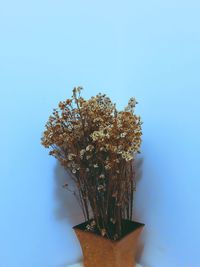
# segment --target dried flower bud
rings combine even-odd
[[[105,175],[103,174],[102,174],[98,177],[101,179],[105,179]]]
[[[113,238],[115,240],[117,240],[119,238],[118,234],[115,234]]]
[[[121,132],[120,137],[123,138],[125,137],[127,133],[125,132],[123,133],[122,134]]]
[[[105,167],[106,170],[110,170],[111,169],[111,165],[109,164],[108,163]]]
[[[94,147],[93,145],[89,145],[86,147],[86,151],[91,151],[95,148]]]
[[[112,195],[113,198],[116,198],[117,196],[117,192],[114,192]]]
[[[91,223],[92,228],[93,227],[96,226],[96,222],[93,220]]]
[[[116,219],[112,218],[110,218],[110,220],[114,225],[116,223]]]
[[[101,235],[104,236],[106,235],[106,229],[102,228],[104,229],[101,229]]]
[[[100,185],[97,187],[98,191],[101,191],[105,189],[105,186],[104,185]]]
[[[88,223],[86,226],[86,230],[90,231],[91,229],[91,227]]]
[[[74,158],[75,156],[76,158],[76,155],[71,153],[71,154],[68,155],[68,160],[73,160]]]

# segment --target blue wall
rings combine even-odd
[[[199,101],[200,95],[200,2],[196,0],[134,1],[129,0],[121,1],[88,1],[62,1],[26,1],[0,0],[0,102],[1,121],[0,142],[1,151],[0,156],[0,267],[64,267],[80,258],[81,252],[71,227],[81,220],[79,207],[73,202],[73,197],[64,192],[61,186],[66,178],[64,172],[40,145],[40,138],[47,118],[59,101],[71,95],[72,86],[81,85],[85,87],[84,95],[88,97],[101,91],[106,93],[121,107],[127,103],[129,97],[134,96],[140,101],[136,111],[141,114],[144,122],[144,131],[142,152],[143,164],[143,177],[138,183],[138,188],[135,199],[135,219],[147,223],[143,236],[145,246],[141,260],[145,267],[200,267],[199,249],[200,245],[200,215],[199,211],[200,197],[199,191],[200,185],[199,151],[200,147]]]

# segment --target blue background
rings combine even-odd
[[[108,94],[120,109],[127,104],[129,97],[135,96],[139,103],[136,111],[143,117],[143,145],[142,149],[143,171],[142,179],[138,183],[138,187],[135,198],[135,219],[143,222],[147,225],[142,238],[145,246],[140,260],[144,267],[200,267],[199,249],[200,245],[200,214],[199,210],[200,200],[200,168],[199,162],[200,140],[200,74],[200,2],[196,0],[134,1],[130,0],[118,1],[63,0],[55,1],[26,1],[0,0],[0,112],[1,116],[0,149],[0,267],[64,267],[80,258],[81,252],[71,227],[82,219],[80,211],[72,196],[65,192],[61,187],[66,178],[65,173],[40,144],[40,139],[46,120],[58,102],[70,96],[73,86],[80,85],[85,87],[84,96],[89,97],[101,91]]]

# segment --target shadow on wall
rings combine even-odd
[[[155,175],[151,167],[147,166],[147,164],[143,157],[138,157],[135,163],[136,179],[135,177],[136,183],[136,191],[134,195],[133,212],[133,218],[134,220],[145,224],[141,237],[139,241],[137,253],[136,258],[137,262],[141,264],[141,266],[146,267],[151,267],[156,266],[150,263],[146,259],[148,255],[149,251],[157,251],[156,243],[151,240],[152,233],[153,229],[152,228],[151,223],[147,217],[149,212],[153,213],[155,212],[151,205],[152,198],[154,203],[159,199],[160,202],[162,200],[157,196],[158,192],[154,190],[156,188],[154,176]],[[151,209],[151,211],[148,210]],[[148,222],[148,224],[145,223]]]
[[[56,203],[55,212],[54,210],[56,220],[62,222],[66,225],[66,229],[70,227],[72,232],[73,232],[72,227],[84,221],[84,218],[82,214],[82,211],[75,197],[72,192],[69,192],[65,187],[64,189],[63,185],[68,184],[70,189],[74,189],[74,185],[67,171],[61,166],[59,162],[58,161],[55,167],[55,173],[54,177],[55,183],[55,197]],[[79,243],[74,234],[74,240],[73,244],[77,245],[77,250],[79,246]],[[69,261],[59,266],[60,267],[65,267],[69,265]],[[81,256],[79,256],[76,260],[77,262],[81,262]],[[70,264],[74,264],[74,262],[70,262]]]
[[[138,157],[135,161],[135,170],[136,174],[135,176],[136,186],[137,184],[141,179],[143,175],[143,171],[142,173],[144,159],[142,157],[140,158]]]
[[[144,216],[145,209],[141,208],[138,209],[137,204],[138,191],[141,183],[143,182],[143,172],[144,158],[142,157],[138,157],[135,161],[134,168],[135,166],[135,175],[136,191],[134,192],[133,209],[133,219],[142,223],[144,223],[144,222],[140,220],[143,220]],[[139,195],[141,195],[140,192]]]
[[[72,192],[71,192],[62,186],[68,183],[68,188],[71,190],[75,190],[75,186],[67,171],[61,166],[59,162],[57,162],[55,169],[55,196],[57,203],[55,211],[55,216],[57,220],[62,220],[66,221],[66,223],[71,225],[72,226],[73,226],[82,222],[83,222],[84,218],[82,215],[82,211],[75,197]]]
[[[135,175],[136,189],[138,184],[142,178],[143,174],[142,169],[143,171],[143,164],[144,160],[141,156],[141,158],[137,158],[135,162]],[[145,228],[142,234],[142,238],[139,241],[137,253],[136,258],[136,260],[139,264],[141,261],[145,245],[144,240],[146,239],[144,238],[145,232]],[[133,206],[134,212],[133,210],[134,217],[133,215],[133,220],[140,221],[140,218],[142,218],[139,213],[138,215],[133,202]],[[146,265],[145,267],[147,267]]]
[[[55,212],[56,219],[61,220],[65,220],[73,226],[83,221],[84,219],[81,208],[80,207],[77,200],[73,194],[72,192],[71,192],[62,186],[68,183],[68,188],[73,191],[76,190],[76,186],[73,181],[70,177],[69,173],[61,166],[59,162],[57,162],[55,169],[55,197],[58,203]],[[138,158],[135,163],[136,177],[135,175],[136,186],[137,188],[137,185],[140,181],[143,175],[142,170],[143,162],[143,158]],[[134,213],[134,214],[137,220],[138,215]]]

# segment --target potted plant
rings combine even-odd
[[[140,150],[142,130],[141,132],[141,117],[134,114],[134,108],[137,103],[134,97],[130,99],[127,107],[122,111],[118,111],[116,107],[106,95],[100,94],[86,101],[81,95],[81,87],[73,88],[73,93],[72,97],[59,103],[59,107],[54,110],[47,123],[42,139],[42,143],[46,148],[50,148],[49,154],[57,158],[60,162],[70,173],[70,177],[75,182],[77,190],[74,193],[78,200],[82,209],[85,221],[77,226],[73,227],[81,244],[84,258],[84,267],[131,267],[135,266],[135,256],[138,238],[143,228],[144,224],[132,221],[133,198],[133,194],[135,190],[135,181],[134,160],[136,155]]]

